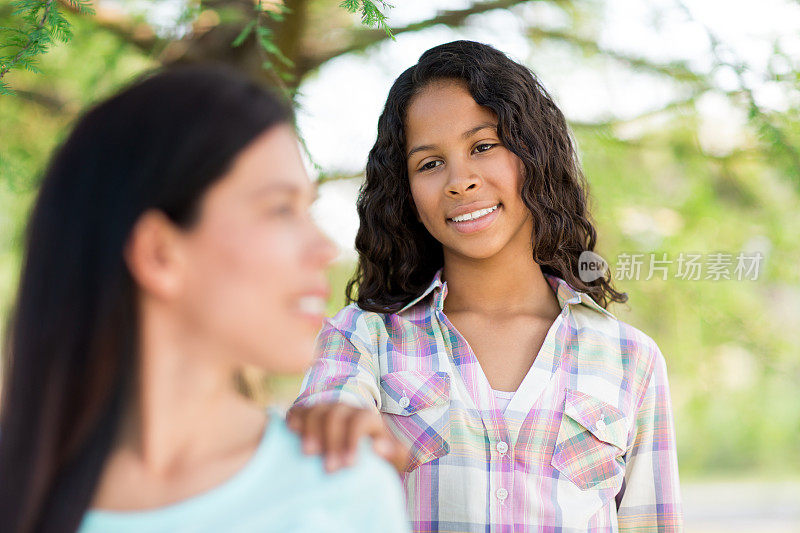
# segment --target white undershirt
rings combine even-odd
[[[514,395],[516,391],[499,391],[492,388],[496,400],[496,404],[504,414],[507,407]]]

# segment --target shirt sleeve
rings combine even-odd
[[[674,425],[665,359],[654,341],[652,347],[654,354],[650,379],[640,401],[632,431],[632,444],[625,456],[626,468],[623,489],[617,497],[619,531],[654,532],[671,532],[682,531],[683,523]]]
[[[376,355],[368,348],[369,344],[363,341],[356,332],[342,331],[327,318],[316,340],[316,360],[306,373],[302,382],[299,396],[295,401],[295,405],[310,405],[318,403],[345,403],[358,407],[375,407],[380,404],[380,394],[379,390],[380,374]]]

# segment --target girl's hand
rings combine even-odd
[[[409,449],[397,439],[385,425],[379,411],[367,408],[359,408],[341,403],[321,403],[310,406],[294,406],[287,412],[286,419],[288,428],[301,436],[303,452],[307,454],[323,454],[325,467],[328,472],[332,472],[342,467],[354,464],[358,444],[362,436],[372,436],[374,451],[393,465],[398,472],[404,471],[409,462]]]

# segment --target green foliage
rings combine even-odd
[[[0,49],[11,49],[0,56],[0,95],[14,95],[14,89],[1,79],[12,69],[23,69],[38,73],[37,58],[46,53],[54,42],[66,43],[72,36],[72,29],[57,0],[14,0],[11,4],[14,8],[13,14],[18,20],[18,26],[0,26]],[[290,71],[294,66],[293,61],[284,54],[274,42],[272,29],[263,23],[265,18],[281,23],[290,9],[279,3],[266,3],[262,0],[258,0],[254,7],[254,18],[247,23],[231,44],[235,47],[241,46],[253,33],[263,54],[262,68],[269,70],[273,69],[285,81],[292,81],[295,77]],[[373,0],[345,0],[339,5],[352,13],[360,11],[363,24],[382,28],[391,39],[395,39],[388,25],[388,19]],[[81,15],[94,15],[90,0],[64,0],[68,5]],[[190,3],[181,18],[181,22],[187,22],[200,11],[202,4],[201,0],[196,3]],[[394,7],[383,0],[377,0],[383,9]],[[274,68],[276,60],[282,68]]]
[[[361,12],[361,20],[363,24],[373,27],[376,26],[385,31],[388,36],[394,40],[395,38],[388,24],[388,20],[386,16],[376,4],[376,3],[370,0],[344,0],[338,5],[351,13]],[[394,6],[383,0],[377,0],[383,9],[390,9]]]
[[[285,55],[273,41],[273,30],[264,24],[264,16],[278,22],[283,21],[286,14],[290,11],[284,4],[273,4],[265,5],[262,0],[259,0],[254,7],[254,18],[247,23],[233,42],[232,47],[241,46],[251,34],[255,35],[259,48],[264,56],[262,64],[263,69],[269,70],[274,68],[273,60],[277,60],[284,68],[274,69],[284,81],[290,81],[294,76],[286,70],[294,67],[294,62]]]
[[[14,94],[13,89],[1,79],[12,69],[23,69],[38,73],[37,58],[48,51],[49,47],[55,42],[67,42],[72,34],[71,26],[60,10],[57,0],[16,0],[10,3],[14,9],[12,16],[20,20],[20,27],[0,27],[1,47],[9,50],[0,55],[0,95]],[[89,0],[67,0],[68,4],[82,14],[93,14]]]
[[[616,288],[629,294],[629,302],[609,308],[617,317],[649,334],[660,346],[668,365],[682,474],[693,476],[726,473],[763,475],[800,474],[800,393],[800,360],[796,357],[800,338],[800,275],[796,266],[800,252],[800,193],[793,187],[791,170],[775,164],[773,153],[754,135],[748,151],[712,157],[697,147],[697,115],[687,112],[629,142],[614,137],[612,129],[599,134],[587,129],[576,129],[582,161],[595,203],[593,213],[598,225],[598,251],[613,267],[620,252],[667,253],[672,260],[681,252],[742,251],[754,242],[762,242],[769,251],[757,280],[690,281],[673,278],[674,264],[667,280],[616,280]],[[788,114],[784,126],[791,127]]]

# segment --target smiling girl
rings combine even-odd
[[[359,436],[389,430],[397,440],[383,452],[401,469],[414,531],[677,531],[682,527],[676,453],[665,360],[654,340],[620,320],[605,308],[611,301],[624,302],[628,296],[613,290],[610,273],[591,282],[579,277],[579,255],[594,248],[597,236],[588,211],[586,186],[565,118],[533,73],[487,45],[462,40],[430,49],[394,82],[378,125],[378,137],[368,159],[365,183],[359,198],[358,271],[348,287],[351,303],[326,323],[318,337],[319,358],[307,375],[288,423],[303,435],[308,451],[324,452],[329,469],[353,462],[352,450]]]

